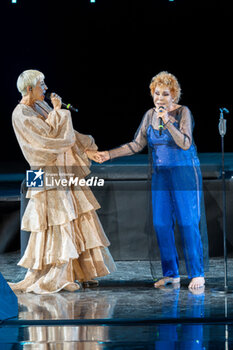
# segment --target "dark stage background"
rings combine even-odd
[[[196,123],[194,137],[199,152],[220,152],[220,139],[218,131],[219,107],[226,107],[231,111],[232,75],[232,21],[231,1],[187,0],[146,0],[142,1],[124,0],[97,0],[94,5],[88,0],[59,1],[49,0],[18,0],[16,5],[9,0],[0,0],[1,57],[2,78],[1,89],[1,160],[5,162],[25,162],[18,145],[11,126],[11,114],[20,97],[16,89],[16,81],[19,74],[25,69],[37,69],[43,72],[50,91],[55,91],[62,96],[64,101],[78,107],[80,112],[73,116],[73,124],[78,131],[93,135],[100,150],[111,148],[131,140],[146,110],[153,106],[148,86],[152,77],[162,70],[167,70],[176,75],[180,82],[183,93],[181,103],[188,106],[193,113]],[[225,151],[232,152],[232,139],[231,134],[233,127],[232,116],[228,116],[228,131],[225,141]]]

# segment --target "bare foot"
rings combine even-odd
[[[204,277],[195,277],[194,279],[193,277],[188,287],[190,289],[197,289],[203,287],[205,283],[205,281]]]
[[[179,277],[177,278],[169,277],[165,277],[163,278],[158,281],[154,283],[154,287],[157,288],[164,286],[168,284],[173,284],[178,283],[180,282],[180,278]]]

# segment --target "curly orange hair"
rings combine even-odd
[[[181,88],[176,77],[172,74],[166,71],[162,71],[152,78],[150,85],[150,90],[152,97],[153,97],[156,86],[164,86],[168,88],[169,88],[170,92],[175,103],[176,103],[179,101],[181,94]]]

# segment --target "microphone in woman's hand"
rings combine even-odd
[[[73,107],[71,104],[66,104],[63,102],[61,102],[63,108],[70,110],[74,112],[78,112],[78,109]],[[51,94],[50,92],[46,92],[45,97],[47,100],[51,101]]]
[[[159,133],[160,137],[162,135],[162,131],[164,127],[163,121],[161,117],[159,117]],[[159,106],[158,111],[158,113],[162,113],[165,109],[163,106]]]

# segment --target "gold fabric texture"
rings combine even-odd
[[[24,214],[21,225],[22,230],[31,232],[29,241],[24,254],[18,264],[28,269],[25,279],[17,283],[10,283],[10,287],[15,291],[32,292],[39,294],[54,293],[63,289],[73,291],[77,290],[81,287],[76,281],[81,282],[106,275],[115,270],[115,265],[108,250],[109,243],[96,213],[100,206],[88,186],[72,185],[65,187],[55,185],[38,188],[29,188],[26,197],[30,199]],[[85,178],[90,172],[90,162],[85,153],[85,149],[98,149],[92,137],[78,133],[73,128],[70,112],[66,110],[53,110],[44,102],[37,102],[35,109],[23,104],[17,105],[12,115],[13,128],[22,151],[31,168],[38,171],[41,167],[46,175],[51,175],[58,180],[67,179],[72,175],[81,179]]]

